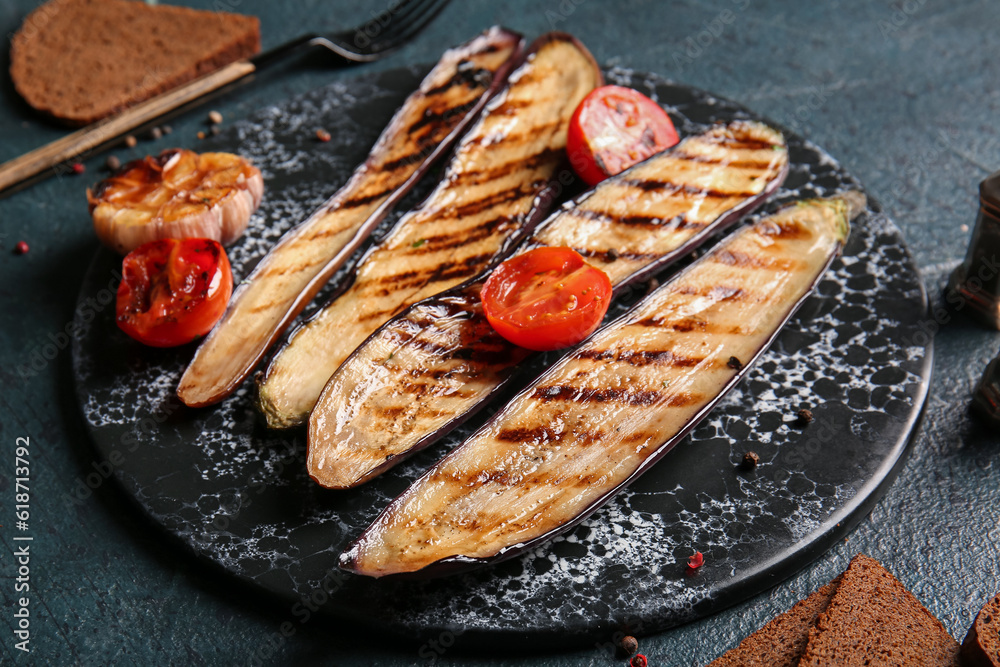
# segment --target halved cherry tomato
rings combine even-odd
[[[590,265],[573,249],[562,247],[541,247],[515,256],[500,264],[493,272],[481,290],[481,298],[485,314],[492,327],[505,339],[519,346],[538,351],[552,350],[577,344],[591,334],[601,322],[609,306],[612,289],[609,277],[602,270]]]
[[[221,244],[211,239],[167,239],[145,243],[123,258],[122,279],[117,292],[116,312],[118,326],[131,337],[149,346],[170,347],[185,344],[209,332],[224,312],[232,292],[233,285],[230,264]]]
[[[568,131],[567,150],[573,168],[585,182],[592,186],[679,142],[678,135],[669,116],[657,103],[636,90],[619,86],[609,85],[595,89],[583,99],[573,114]]]

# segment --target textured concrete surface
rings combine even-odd
[[[87,161],[87,175],[54,178],[0,202],[0,540],[0,591],[5,609],[0,638],[4,661],[19,664],[290,664],[385,665],[436,664],[561,666],[621,664],[596,646],[567,654],[487,655],[449,650],[450,636],[423,647],[327,622],[320,617],[293,616],[289,606],[236,586],[175,550],[147,524],[113,483],[103,484],[82,502],[67,497],[92,471],[92,455],[72,394],[69,354],[59,333],[71,318],[79,280],[96,248],[82,192],[104,164],[102,155]],[[802,134],[830,151],[880,199],[904,232],[933,297],[964,254],[975,212],[977,183],[1000,164],[1000,140],[995,125],[1000,98],[993,61],[1000,45],[993,4],[982,1],[830,2],[807,6],[790,0],[718,0],[714,2],[600,2],[596,0],[493,1],[454,2],[417,42],[368,70],[434,60],[445,45],[462,41],[490,23],[501,22],[531,37],[554,27],[577,34],[602,63],[650,71],[735,99]],[[928,319],[928,329],[937,329],[935,373],[926,417],[912,457],[887,497],[844,543],[773,591],[708,619],[639,641],[653,665],[703,665],[769,618],[837,574],[859,550],[882,560],[960,639],[980,605],[1000,586],[1000,438],[966,413],[972,386],[998,347],[998,336],[958,314],[944,311]],[[310,29],[345,26],[388,4],[309,1],[284,5],[256,0],[205,0],[190,4],[261,15],[266,48]],[[27,656],[15,648],[14,484],[17,437],[31,438],[31,652]],[[318,56],[291,64],[211,104],[231,120],[276,100],[353,74],[351,70],[330,70]],[[39,119],[19,100],[6,77],[0,85],[0,160],[8,159],[65,133]],[[125,159],[176,144],[193,145],[206,111],[196,111],[171,121],[174,135],[115,153]],[[0,32],[11,34],[35,3],[29,0],[0,0]],[[20,377],[15,365],[43,349],[50,354],[33,377]],[[14,256],[11,248],[22,239],[32,246],[28,255]]]

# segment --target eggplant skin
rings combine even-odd
[[[258,364],[272,344],[393,207],[454,142],[505,81],[524,44],[519,35],[496,26],[462,46],[447,51],[414,93],[406,99],[377,141],[365,162],[359,166],[346,184],[306,220],[284,235],[236,290],[223,317],[201,343],[178,385],[177,396],[190,408],[215,404],[233,392]]]
[[[394,500],[341,556],[341,568],[367,576],[444,574],[513,557],[578,524],[650,467],[686,435],[745,374],[816,285],[846,242],[850,217],[862,200],[857,192],[840,197],[799,201],[737,232],[564,357],[516,397],[507,406]]]
[[[309,470],[315,481],[329,488],[344,488],[363,483],[430,444],[473,414],[501,389],[529,352],[504,340],[492,329],[481,310],[479,292],[484,277],[420,302],[387,323],[355,351],[330,378],[309,419]],[[761,123],[737,120],[685,138],[680,144],[606,181],[547,219],[519,250],[542,246],[570,246],[608,274],[617,291],[678,259],[764,202],[781,185],[788,168],[787,148],[781,134]]]
[[[603,75],[591,56],[576,40],[547,36],[538,39],[522,64],[510,75],[511,83],[492,100],[478,121],[464,134],[436,190],[418,207],[403,217],[379,244],[370,249],[353,270],[347,289],[291,334],[258,381],[258,404],[270,428],[287,428],[305,421],[331,376],[343,362],[380,325],[410,304],[466,281],[508,252],[548,214],[559,175],[567,169],[565,150],[570,119],[580,101],[603,82]]]

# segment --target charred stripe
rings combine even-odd
[[[610,360],[634,366],[642,366],[654,364],[678,367],[692,367],[696,366],[704,361],[704,357],[687,357],[677,354],[670,350],[603,350],[583,349],[576,354],[576,358],[598,361]]]

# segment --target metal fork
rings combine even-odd
[[[419,33],[451,0],[391,0],[388,7],[371,20],[352,29],[325,35],[308,34],[246,60],[238,61],[162,94],[144,101],[115,116],[97,122],[33,151],[0,165],[0,193],[6,194],[15,185],[28,185],[50,174],[71,170],[69,161],[87,152],[96,152],[109,146],[125,134],[162,119],[168,113],[191,108],[204,101],[209,95],[242,80],[270,65],[314,47],[324,47],[339,57],[341,64],[365,63],[377,60],[396,50]]]
[[[371,21],[349,30],[326,35],[308,34],[250,59],[257,69],[314,46],[322,46],[349,62],[363,63],[377,60],[397,49],[421,31],[441,10],[451,0],[392,0],[387,8],[373,17]]]

